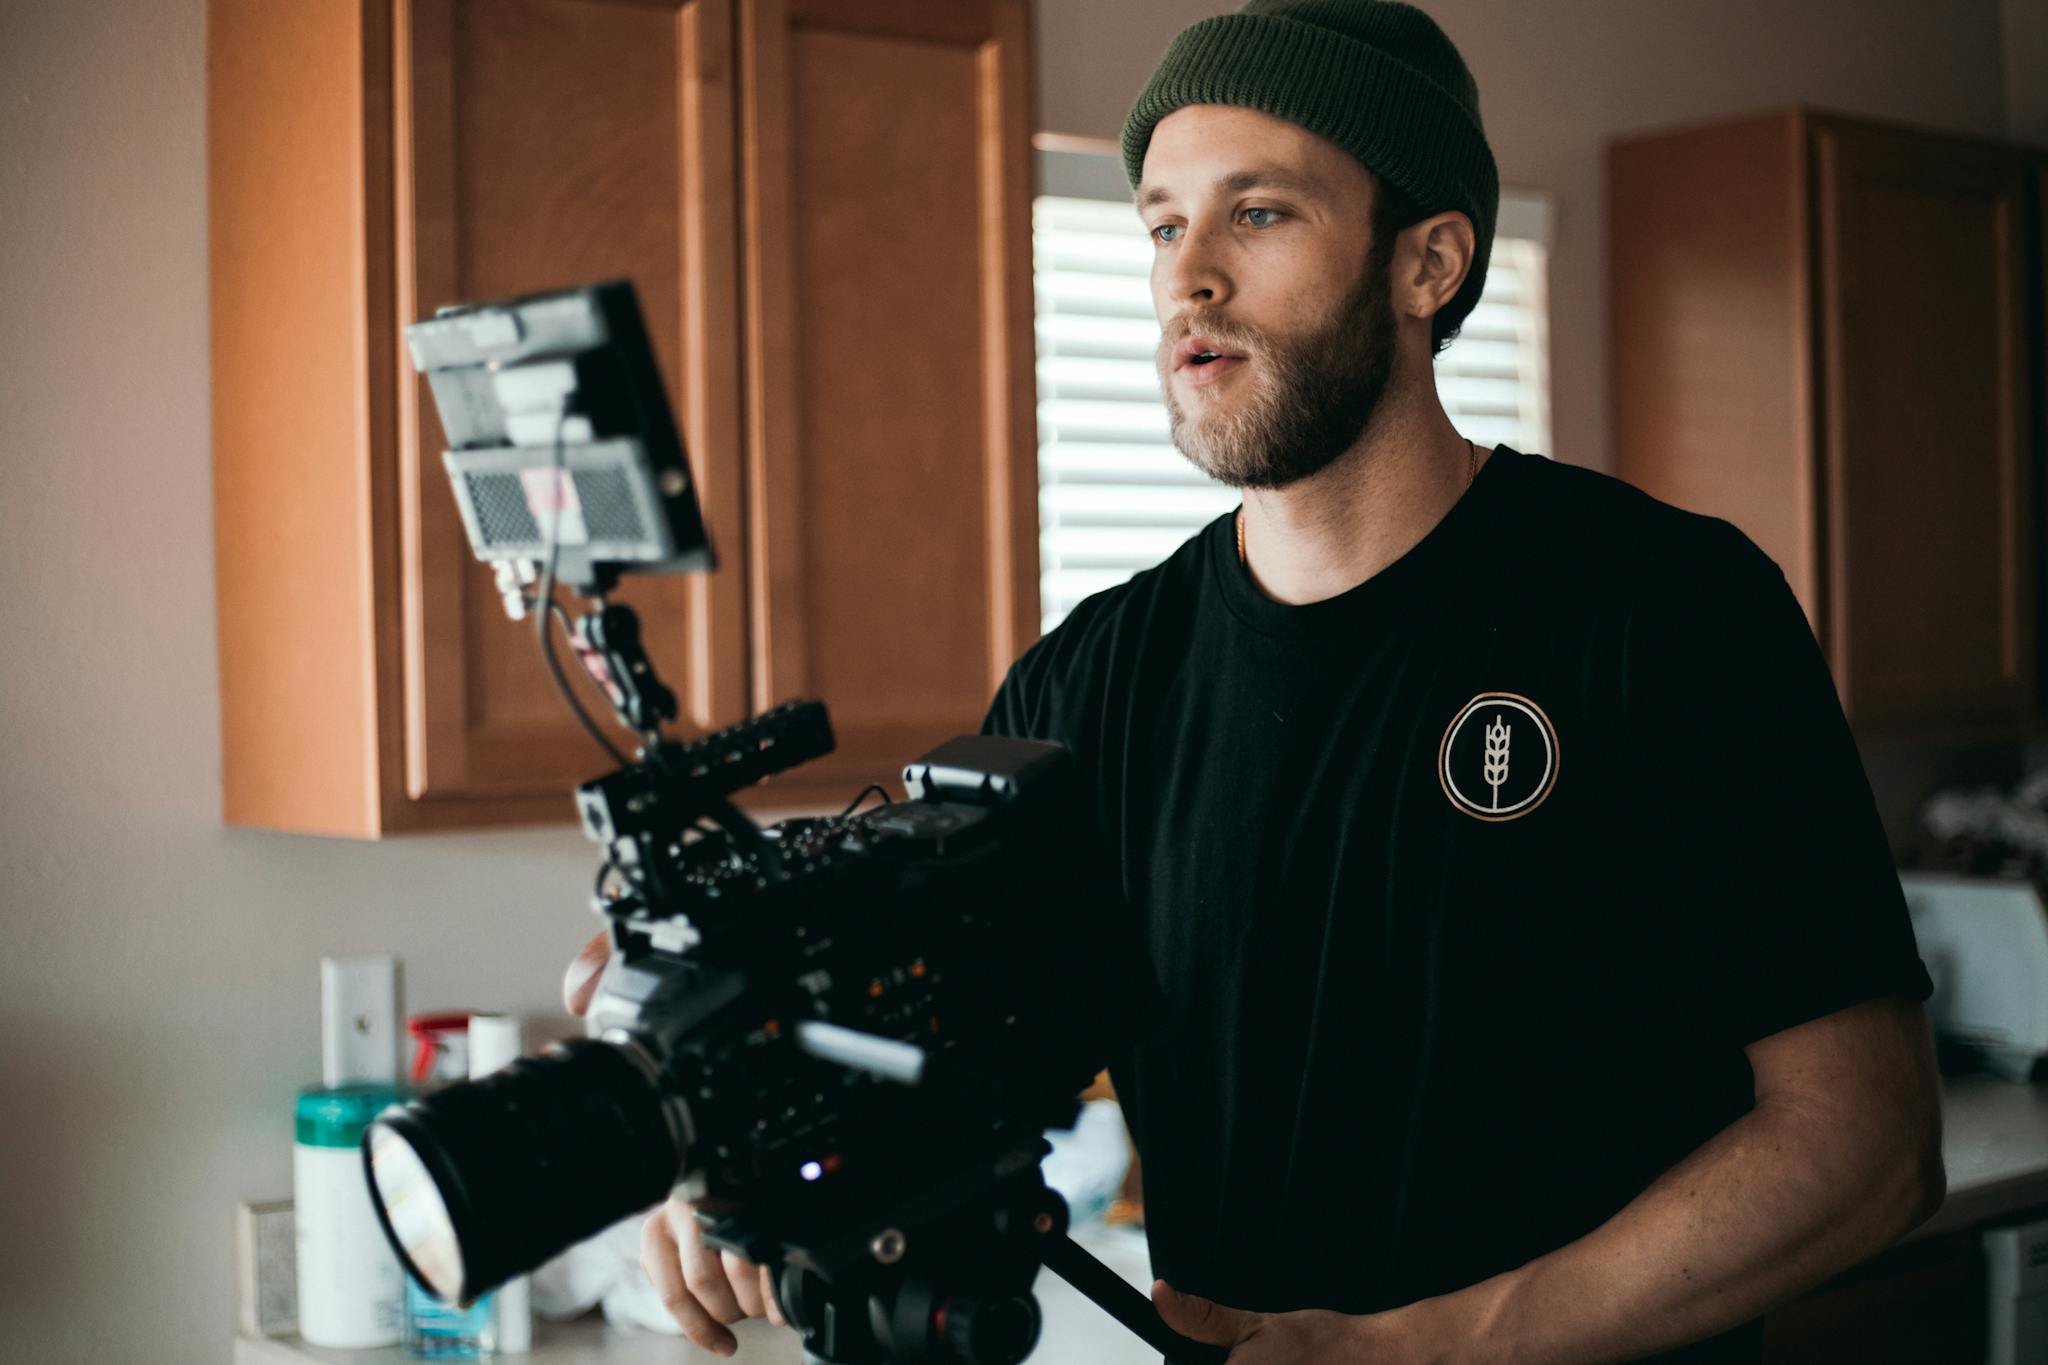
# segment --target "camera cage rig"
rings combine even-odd
[[[977,1069],[973,1048],[936,1048],[837,1021],[829,973],[794,971],[814,944],[772,943],[776,895],[857,890],[892,865],[927,897],[944,893],[944,870],[1001,857],[990,831],[1051,805],[1072,763],[1059,745],[972,735],[947,742],[903,770],[912,800],[854,813],[870,786],[841,815],[758,826],[731,798],[742,789],[834,747],[824,704],[798,701],[686,743],[661,734],[677,707],[646,651],[635,612],[605,597],[623,573],[709,570],[715,563],[631,284],[621,281],[448,308],[405,329],[415,365],[429,381],[450,442],[444,461],[474,551],[494,566],[509,616],[533,614],[544,659],[568,706],[619,766],[575,792],[584,833],[606,850],[592,901],[609,919],[615,957],[592,1024],[603,1038],[665,1099],[636,1122],[665,1125],[680,1159],[672,1184],[695,1203],[706,1242],[776,1268],[776,1297],[812,1361],[1014,1362],[1035,1348],[1040,1324],[1030,1285],[1042,1263],[1175,1363],[1210,1365],[1228,1352],[1173,1334],[1147,1299],[1068,1236],[1066,1204],[1040,1175],[1044,1127],[1071,1127],[1085,1080],[1033,1062],[1036,1048],[1052,1053],[1058,1017],[973,1019],[976,1004],[1006,1008],[1018,998],[998,966],[1011,952],[963,950],[948,966],[980,962],[995,978],[964,972],[944,1007],[971,1017],[970,1035],[1006,1066]],[[720,1085],[736,1075],[788,1081],[801,1053],[807,1090],[823,1062],[847,1085],[891,1093],[874,1111],[894,1121],[886,1134],[860,1135],[771,1179],[731,1133],[700,1131],[685,1087],[715,1074],[697,1035],[720,1038]],[[379,1168],[400,1137],[428,1152],[408,1111],[392,1110],[365,1141],[365,1160],[385,1230],[415,1278],[465,1301],[529,1267],[457,1256],[455,1282],[425,1275],[430,1250]],[[864,922],[875,1003],[906,987],[905,1016],[937,1007],[944,976],[895,928]],[[584,712],[553,656],[549,622],[559,621],[583,670],[639,745],[628,759]],[[713,1023],[750,989],[749,966],[771,958],[785,1013],[739,1032]],[[449,1242],[484,1215],[461,1203],[462,1177],[429,1151],[424,1160]],[[472,1086],[480,1100],[513,1085],[556,1085],[580,1043]],[[866,1161],[852,1197],[818,1202],[830,1162]],[[999,917],[967,912],[956,932],[987,944]],[[671,1045],[652,1057],[634,1031],[659,1018]],[[557,581],[592,602],[572,623],[553,595]],[[1010,972],[1058,967],[1020,953]],[[1025,896],[1035,884],[1023,869],[1007,875]],[[761,1200],[730,1197],[751,1183]]]

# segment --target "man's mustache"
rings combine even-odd
[[[1268,341],[1263,333],[1239,324],[1183,315],[1163,330],[1159,352],[1162,356],[1170,355],[1173,349],[1189,337],[1199,335],[1230,347],[1235,351],[1249,352],[1266,348]]]

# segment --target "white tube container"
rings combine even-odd
[[[522,1053],[520,1020],[515,1016],[478,1014],[470,1018],[468,1046],[471,1080],[480,1079],[514,1062]],[[520,1276],[502,1285],[495,1293],[490,1349],[500,1354],[527,1353],[532,1347],[531,1285],[528,1276]]]
[[[352,1349],[395,1344],[400,1338],[404,1283],[399,1264],[376,1217],[359,1147],[364,1128],[385,1108],[401,1099],[400,1091],[386,1083],[310,1088],[297,1096],[294,1177],[299,1333],[311,1345]]]

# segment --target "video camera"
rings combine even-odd
[[[364,1136],[364,1160],[380,1220],[409,1273],[443,1299],[466,1303],[622,1217],[679,1191],[695,1205],[706,1241],[772,1268],[777,1299],[810,1361],[1012,1365],[1031,1354],[1041,1326],[1031,1284],[1044,1263],[1176,1362],[1220,1362],[1223,1352],[1173,1335],[1141,1296],[1067,1237],[1067,1207],[1039,1174],[1046,1128],[1067,1128],[1118,1024],[1098,944],[1111,917],[1071,856],[1074,762],[1058,744],[977,735],[951,739],[904,769],[910,800],[840,813],[759,827],[731,801],[745,787],[832,750],[826,707],[801,701],[687,743],[661,737],[676,705],[648,662],[631,609],[604,599],[623,571],[708,569],[714,561],[631,285],[614,282],[443,310],[406,330],[415,365],[428,377],[451,447],[444,457],[474,550],[494,566],[511,615],[534,614],[540,648],[565,699],[621,766],[576,792],[583,829],[605,852],[593,902],[609,920],[614,956],[590,1013],[595,1036],[384,1113]],[[550,621],[560,621],[586,671],[640,743],[628,761],[583,710],[554,659]],[[559,580],[595,602],[572,627],[553,594]]]

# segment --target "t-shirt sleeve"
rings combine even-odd
[[[981,734],[1055,741],[1074,747],[1055,714],[1052,651],[1053,637],[1045,637],[1031,646],[1012,663],[992,699],[981,726]]]
[[[1024,738],[1039,737],[1033,734],[1029,717],[1030,708],[1026,697],[1027,683],[1024,677],[1024,662],[1020,660],[1011,666],[995,694],[982,722],[980,733],[984,735]]]
[[[1887,996],[1923,1001],[1932,993],[1872,791],[1823,653],[1796,597],[1778,566],[1732,524],[1710,519],[1676,575],[1642,591],[1630,615],[1624,706],[1628,762],[1647,847],[1646,912],[1667,917],[1664,970],[1710,1040],[1739,1047],[1855,1004]]]
[[[1097,1069],[1107,1066],[1123,1085],[1130,1078],[1128,1043],[1157,1012],[1137,917],[1124,896],[1101,805],[1100,774],[1089,751],[1073,737],[1073,717],[1063,713],[1054,671],[1061,666],[1047,641],[1041,641],[1012,664],[984,716],[981,734],[1062,742],[1074,756],[1075,797],[1053,817],[1052,855],[1068,879],[1062,905],[1047,910],[1058,915],[1064,952],[1058,972],[1070,1011],[1089,1014],[1088,1050]]]

